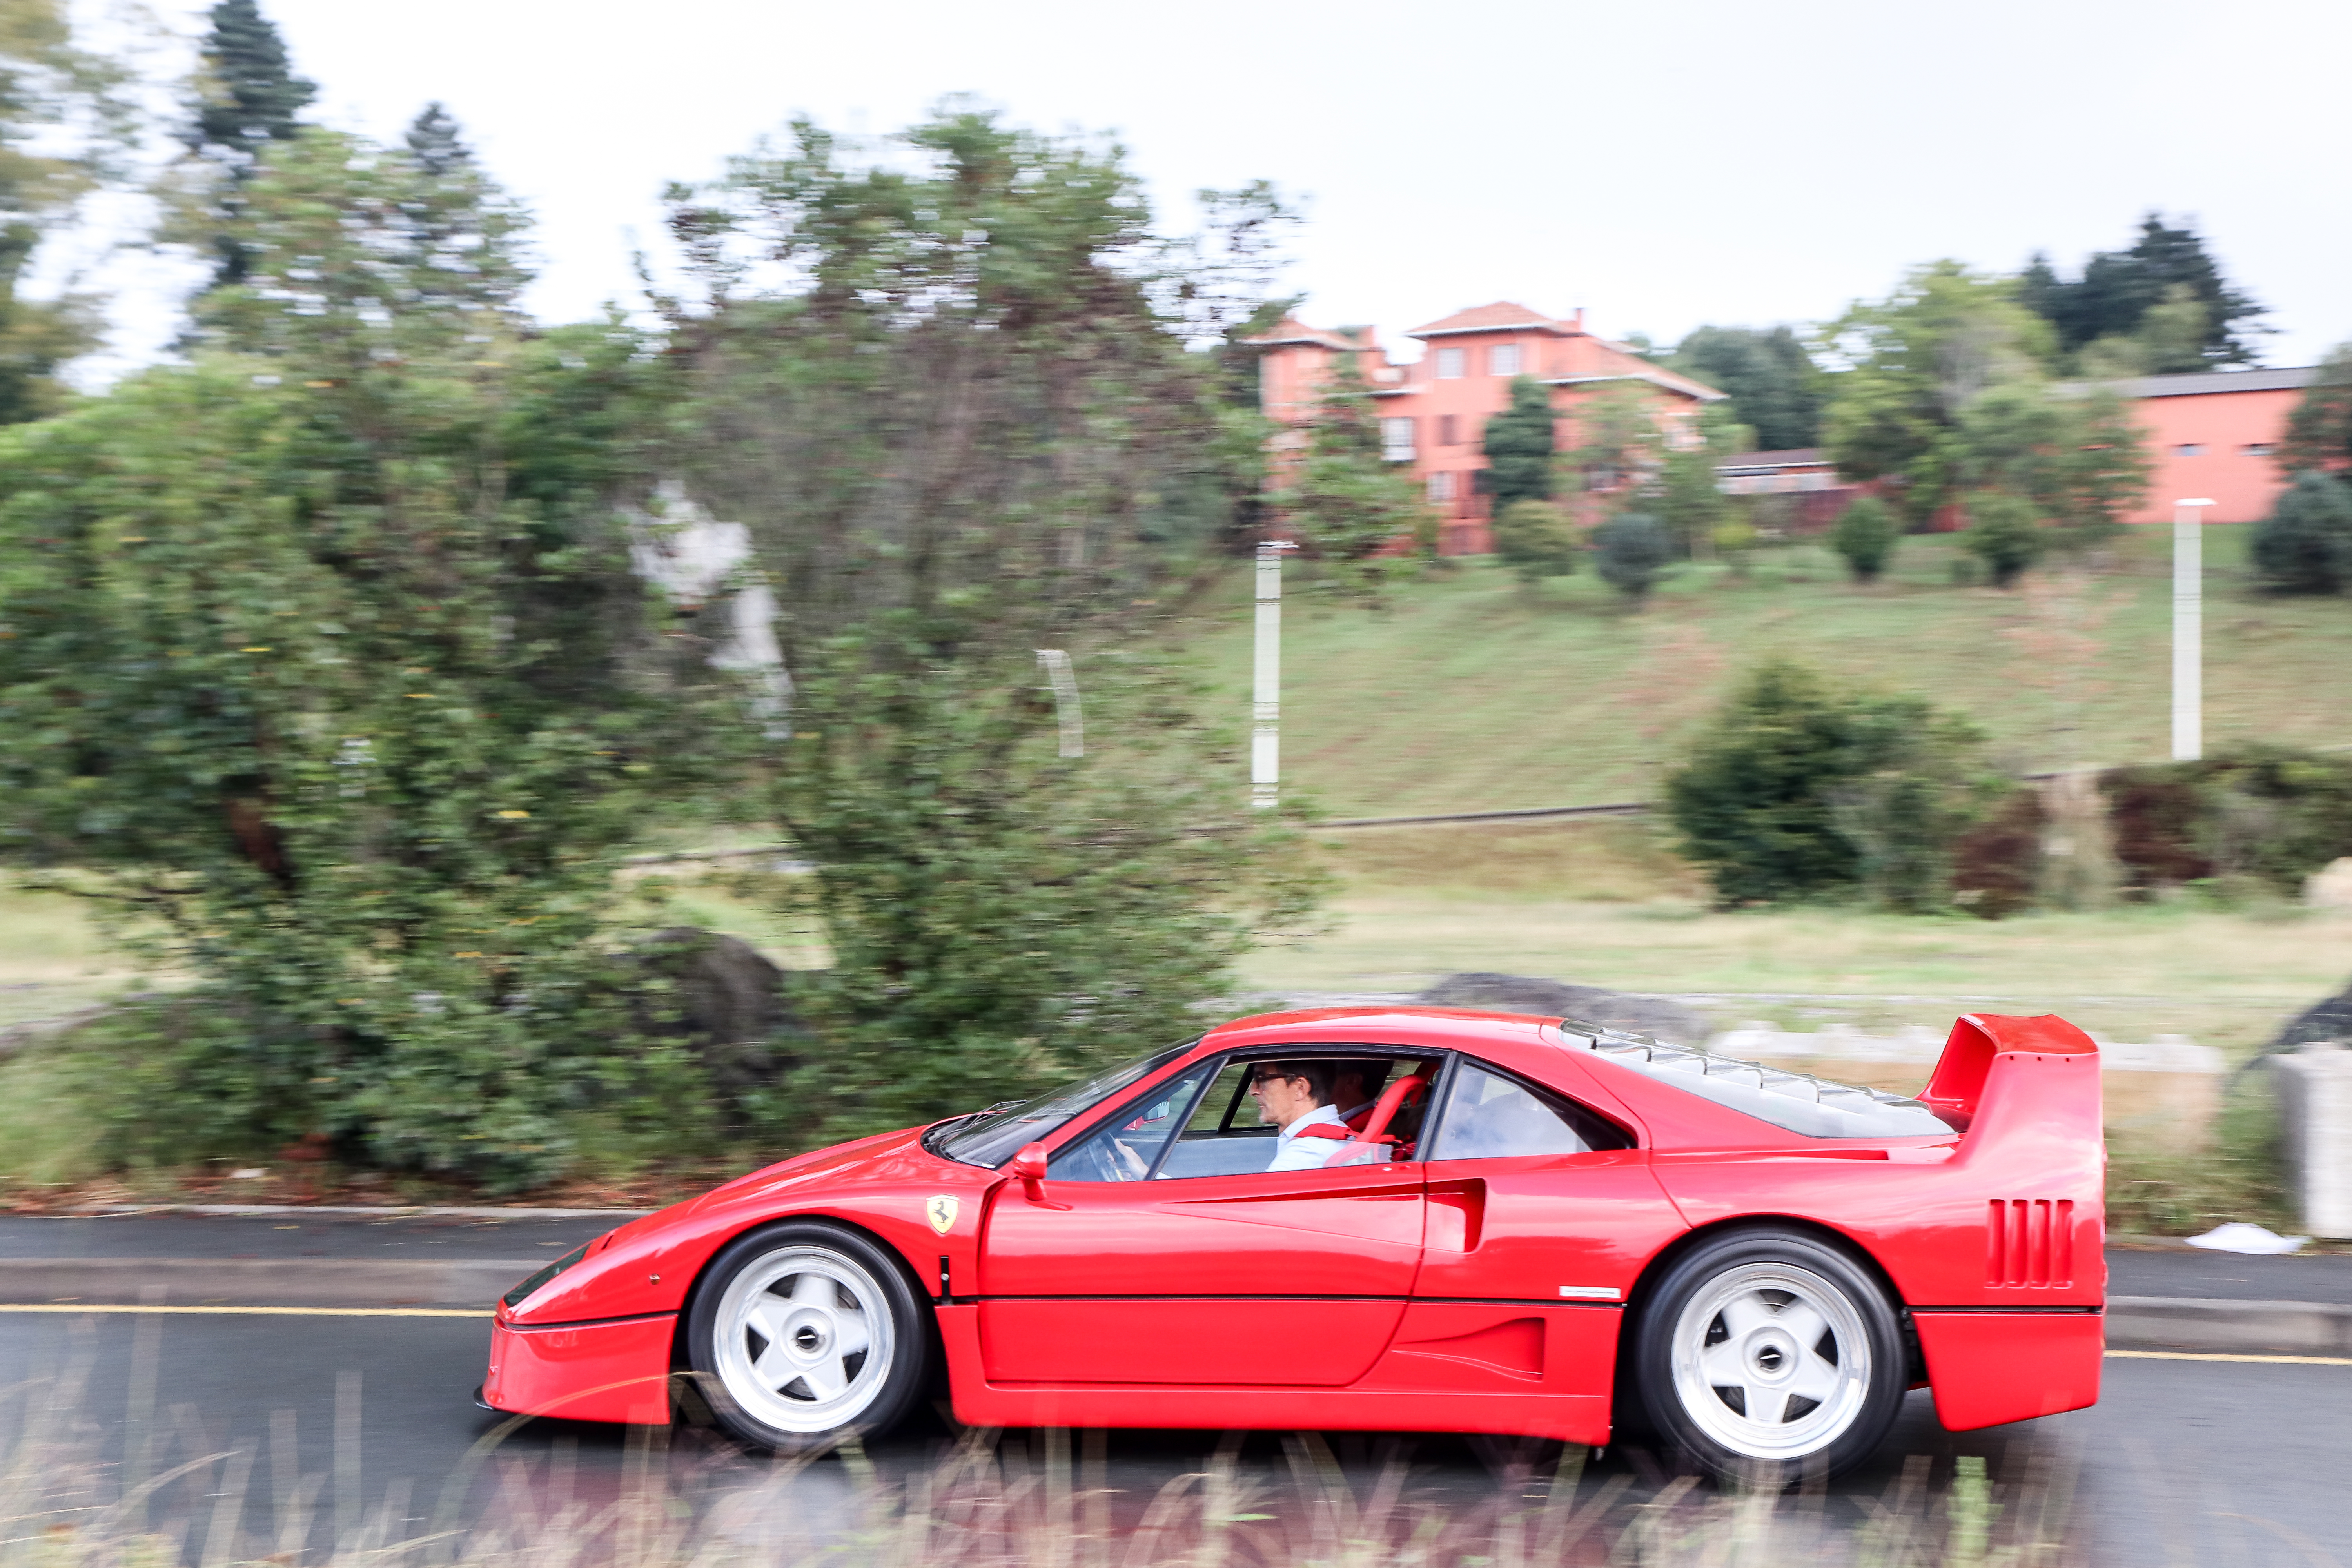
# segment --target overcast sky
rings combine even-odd
[[[2193,216],[2233,280],[2272,309],[2267,363],[2304,363],[2352,335],[2352,198],[2342,70],[2352,55],[2352,6],[2342,0],[1993,0],[1931,6],[1876,1],[1322,0],[1015,0],[816,5],[799,0],[262,0],[320,92],[315,117],[385,137],[436,97],[460,119],[492,172],[536,212],[543,272],[528,302],[544,320],[571,319],[632,293],[629,249],[658,239],[657,194],[666,179],[702,180],[799,111],[840,130],[882,132],[908,122],[944,92],[972,90],[1034,127],[1114,132],[1128,144],[1168,227],[1191,226],[1191,190],[1265,176],[1307,201],[1291,278],[1318,324],[1371,322],[1391,335],[1462,307],[1508,298],[1560,315],[1581,305],[1597,331],[1673,340],[1696,324],[1816,321],[1888,289],[1906,265],[1943,256],[2009,271],[2040,247],[2071,268],[2091,249],[2120,247],[2146,210]],[[163,0],[162,15],[193,37],[205,5]]]

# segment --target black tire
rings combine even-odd
[[[719,1426],[747,1445],[786,1456],[823,1451],[850,1437],[869,1441],[889,1431],[915,1407],[931,1381],[935,1333],[929,1312],[897,1257],[857,1231],[818,1221],[787,1221],[745,1234],[722,1249],[703,1276],[687,1312],[687,1354],[696,1386]]]
[[[1710,1237],[1675,1261],[1647,1294],[1635,1324],[1632,1367],[1643,1416],[1668,1450],[1688,1466],[1744,1485],[1775,1488],[1840,1474],[1876,1450],[1900,1410],[1906,1388],[1908,1362],[1897,1309],[1871,1273],[1843,1250],[1806,1234],[1778,1228],[1750,1228]]]

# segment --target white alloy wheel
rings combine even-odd
[[[714,1371],[726,1393],[748,1415],[782,1433],[817,1434],[853,1425],[875,1403],[888,1379],[899,1350],[892,1313],[880,1284],[863,1265],[829,1247],[793,1246],[753,1258],[728,1281],[718,1303],[713,1331]]]
[[[1861,1312],[1844,1290],[1822,1276],[1790,1263],[1753,1262],[1732,1267],[1706,1280],[1685,1303],[1671,1330],[1670,1359],[1675,1394],[1687,1418],[1711,1439],[1733,1454],[1758,1460],[1790,1460],[1815,1455],[1832,1445],[1853,1426],[1869,1401],[1872,1387],[1871,1341]]]

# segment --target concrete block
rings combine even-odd
[[[2303,1228],[2320,1237],[2352,1238],[2352,1051],[2337,1041],[2306,1043],[2296,1052],[2278,1054],[2268,1058],[2276,1075],[2277,1095],[2290,1185],[2300,1210]]]

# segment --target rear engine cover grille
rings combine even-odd
[[[1987,1239],[1987,1282],[1990,1286],[2036,1288],[2067,1287],[2073,1284],[2074,1201],[2070,1200],[2027,1199],[1990,1201]]]

